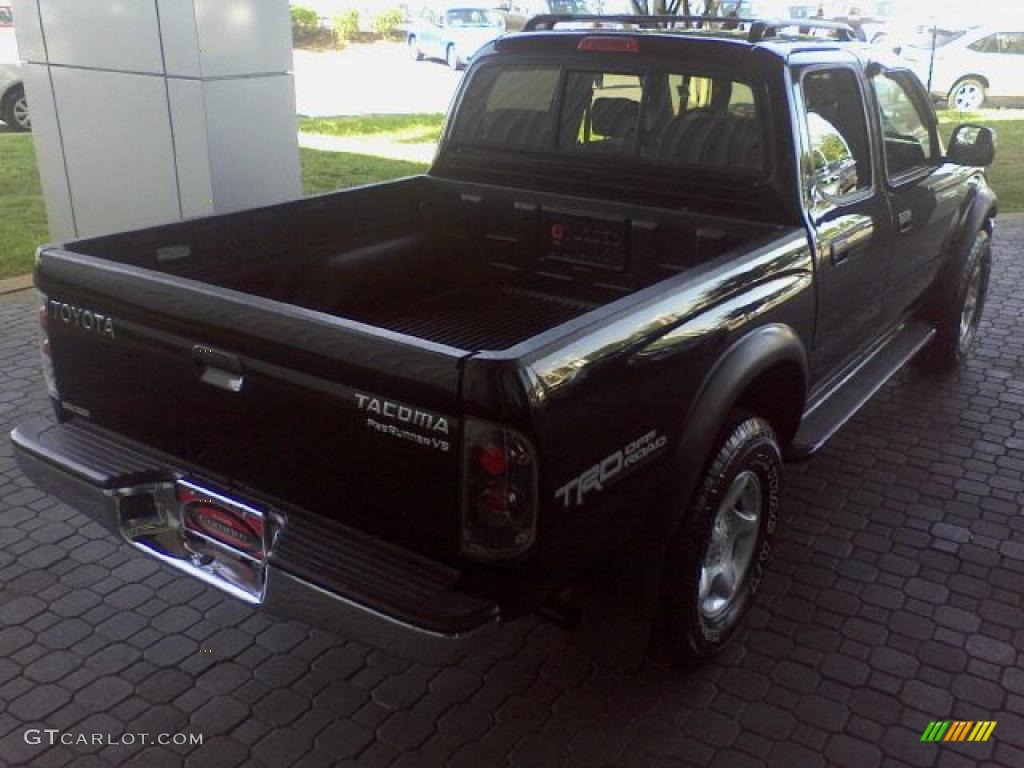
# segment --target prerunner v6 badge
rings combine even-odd
[[[355,397],[359,410],[367,414],[366,423],[368,428],[383,434],[425,446],[443,452],[450,452],[450,425],[447,418],[441,414],[374,395],[356,392]]]

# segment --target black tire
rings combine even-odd
[[[460,70],[462,66],[458,56],[457,50],[453,44],[449,44],[446,50],[446,62],[450,69],[454,71]]]
[[[17,85],[10,89],[4,97],[3,102],[0,106],[0,117],[10,129],[15,131],[26,132],[31,130],[31,119],[23,86]]]
[[[408,39],[408,46],[414,61],[423,61],[424,56],[418,45],[418,41],[415,35],[411,35]]]
[[[987,100],[986,87],[983,81],[975,77],[965,77],[958,81],[949,92],[947,98],[947,106],[950,110],[963,112],[964,111],[970,112],[982,108]]]
[[[991,237],[985,229],[977,233],[953,285],[940,288],[940,296],[946,297],[944,306],[938,306],[933,313],[936,324],[936,334],[931,343],[923,350],[916,362],[920,367],[937,372],[950,371],[960,366],[969,356],[974,346],[988,291],[991,269]]]
[[[727,421],[693,501],[668,547],[663,576],[662,603],[672,644],[678,659],[685,664],[696,664],[717,654],[734,635],[762,583],[765,565],[771,553],[779,515],[782,463],[781,449],[769,423],[760,417],[738,414]],[[724,601],[712,585],[728,583],[723,571],[708,579],[726,559],[732,561],[735,588],[731,598]],[[733,504],[730,513],[727,504],[740,482],[744,485],[744,502]],[[728,557],[723,556],[730,540],[724,529],[733,536]],[[748,552],[742,571],[735,565]]]

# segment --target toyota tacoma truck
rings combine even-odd
[[[841,24],[728,20],[724,27],[680,18],[547,16],[482,48],[458,89],[432,168],[421,175],[266,207],[39,248],[35,269],[43,369],[55,417],[21,424],[11,436],[26,475],[145,553],[254,605],[413,657],[449,658],[484,643],[508,619],[556,604],[570,586],[628,550],[642,575],[626,603],[659,607],[671,644],[686,662],[710,657],[729,640],[761,586],[779,522],[783,462],[810,456],[912,357],[934,369],[956,367],[972,350],[986,294],[996,201],[982,169],[994,159],[995,135],[985,126],[961,125],[945,147],[929,97],[913,73],[868,48]]]

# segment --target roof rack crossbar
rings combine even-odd
[[[818,19],[761,19],[757,18],[666,15],[605,15],[583,14],[546,14],[532,17],[526,22],[523,32],[552,31],[557,24],[580,22],[601,22],[644,25],[656,25],[660,28],[671,28],[680,24],[695,25],[700,28],[706,25],[727,25],[734,28],[740,25],[749,25],[748,42],[758,43],[772,36],[782,29],[787,28],[824,29],[843,33],[847,41],[865,41],[864,31],[845,23]]]

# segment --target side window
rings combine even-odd
[[[873,77],[871,81],[876,98],[883,135],[887,170],[890,178],[894,178],[930,164],[936,145],[930,124],[913,100],[905,84],[898,76],[883,73]]]
[[[968,46],[969,49],[977,52],[986,53],[993,53],[998,52],[999,48],[997,38],[997,36],[993,34],[985,37]]]
[[[817,189],[829,198],[841,199],[872,187],[871,156],[863,100],[855,74],[847,69],[814,70],[804,76],[802,86],[806,112],[807,129],[810,141],[808,171]]]
[[[1024,54],[1024,33],[1018,32],[1008,32],[999,34],[999,52],[1004,54],[1019,55]]]

